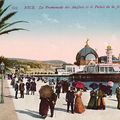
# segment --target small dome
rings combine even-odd
[[[112,48],[110,44],[109,46],[108,44],[107,49],[111,50]]]

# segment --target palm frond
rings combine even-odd
[[[27,29],[19,28],[14,28],[12,29],[6,30],[2,32],[0,32],[0,35],[4,34],[8,34],[10,32],[15,31],[24,30],[29,31]]]
[[[17,21],[10,23],[8,23],[6,22],[18,12],[15,11],[8,13],[5,15],[4,14],[9,8],[11,5],[10,5],[4,9],[2,8],[4,4],[4,1],[6,0],[0,0],[0,35],[5,34],[7,34],[13,31],[25,30],[27,29],[19,28],[11,28],[10,30],[10,27],[18,23],[23,23],[21,22],[27,23],[29,22],[23,21]]]
[[[14,24],[21,23],[29,23],[26,21],[18,21],[8,24],[5,25],[5,24],[0,28],[0,32],[9,27],[13,26]]]
[[[5,23],[1,25],[0,28],[1,29],[9,24],[10,23]]]
[[[2,16],[8,9],[11,5],[9,5],[9,6],[2,10],[0,10],[0,16]]]
[[[16,14],[18,12],[12,12],[8,14],[0,20],[0,28],[3,23],[4,25],[5,20],[6,21]]]
[[[4,3],[4,0],[0,0],[0,9],[1,9]]]

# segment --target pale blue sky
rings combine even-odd
[[[93,8],[95,5],[116,5],[114,6],[120,5],[120,1],[118,0],[6,0],[6,4],[10,4],[13,6],[17,7],[18,9],[17,8],[18,14],[12,19],[20,19],[26,20],[30,22],[34,23],[34,25],[38,25],[41,27],[37,28],[35,27],[39,33],[39,31],[49,30],[47,29],[49,28],[53,28],[53,31],[55,31],[59,33],[58,27],[65,32],[71,29],[68,27],[74,27],[73,31],[79,31],[75,28],[79,28],[80,31],[87,29],[88,32],[91,31],[97,30],[99,32],[106,32],[112,33],[113,31],[111,30],[117,31],[119,30],[120,24],[119,20],[120,18],[120,8],[118,9],[96,9],[94,8],[73,10],[74,9],[66,10],[58,10],[38,9],[39,6],[44,6],[42,7],[49,6],[66,6],[64,5],[70,6],[70,7],[74,5],[76,6],[80,5],[87,6],[85,5],[91,6],[92,4]],[[25,10],[24,7],[29,5],[34,6],[35,6],[35,10]],[[53,25],[54,23],[54,27]],[[103,29],[104,27],[104,31]]]
[[[5,36],[4,40],[8,41],[9,44],[9,39],[13,39],[17,41],[21,41],[23,40],[29,42],[29,40],[37,43],[39,41],[45,41],[49,43],[50,43],[50,47],[54,45],[55,48],[51,50],[49,54],[51,53],[51,57],[47,57],[42,54],[40,55],[45,57],[30,57],[25,55],[23,56],[19,56],[19,52],[17,57],[20,57],[36,59],[60,59],[66,60],[72,62],[74,61],[77,50],[78,51],[83,47],[87,38],[91,39],[90,40],[91,47],[96,48],[97,48],[99,56],[105,53],[105,48],[107,44],[113,44],[113,48],[116,55],[117,56],[120,50],[118,44],[114,44],[119,42],[120,38],[120,0],[6,0],[5,5],[5,6],[10,5],[12,5],[10,11],[14,11],[13,7],[17,8],[16,10],[18,11],[17,15],[12,18],[11,21],[20,20],[30,21],[29,22],[29,24],[23,24],[17,25],[26,28],[30,30],[29,32],[24,31],[11,33],[9,36]],[[53,57],[56,54],[52,55],[54,50],[56,50],[60,53],[61,51],[59,43],[56,43],[56,41],[62,42],[62,44],[67,42],[71,43],[70,44],[75,42],[75,43],[72,48],[68,48],[66,54],[64,51],[64,56],[62,52],[59,56]],[[69,9],[45,9],[46,6],[68,6],[71,8]],[[97,5],[102,5],[107,6],[107,5],[111,6],[113,5],[118,9],[112,8],[94,8]],[[93,8],[71,9],[72,6],[85,6],[83,7],[90,6],[88,7],[93,6]],[[31,6],[30,5],[35,7],[35,9],[24,9],[26,5],[27,6]],[[68,55],[69,50],[73,56],[72,58],[66,55]],[[39,9],[39,5],[44,7],[43,9]],[[7,53],[6,56],[10,56],[13,57],[10,52],[9,55]],[[73,50],[73,48],[75,49],[73,53],[72,53],[71,49]],[[20,39],[21,35],[23,37]],[[116,7],[119,5],[119,8]],[[100,47],[103,45],[103,48]],[[66,56],[68,57],[66,59],[65,56]],[[79,47],[78,45],[79,42]]]

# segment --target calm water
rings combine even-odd
[[[118,83],[114,83],[113,87],[112,88],[112,94],[115,94],[115,91],[118,86]],[[87,88],[91,90],[92,89],[88,86],[92,83],[94,82],[83,82]],[[102,85],[107,85],[107,82],[95,82],[99,84],[100,83],[104,84]]]
[[[65,80],[69,81],[71,80],[67,77],[59,77],[61,78],[53,77],[47,77],[49,78],[44,78],[47,79],[49,82],[49,80],[54,79],[54,81],[59,80]],[[115,91],[118,86],[118,83],[114,83],[113,87],[112,88],[112,94],[115,94]],[[89,82],[83,82],[86,87],[91,90],[92,90],[89,86],[89,85],[94,82],[91,81]],[[107,82],[96,82],[97,84],[102,83],[103,85],[107,85]]]

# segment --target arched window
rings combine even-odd
[[[86,60],[95,60],[96,58],[94,54],[88,54],[85,59]]]

